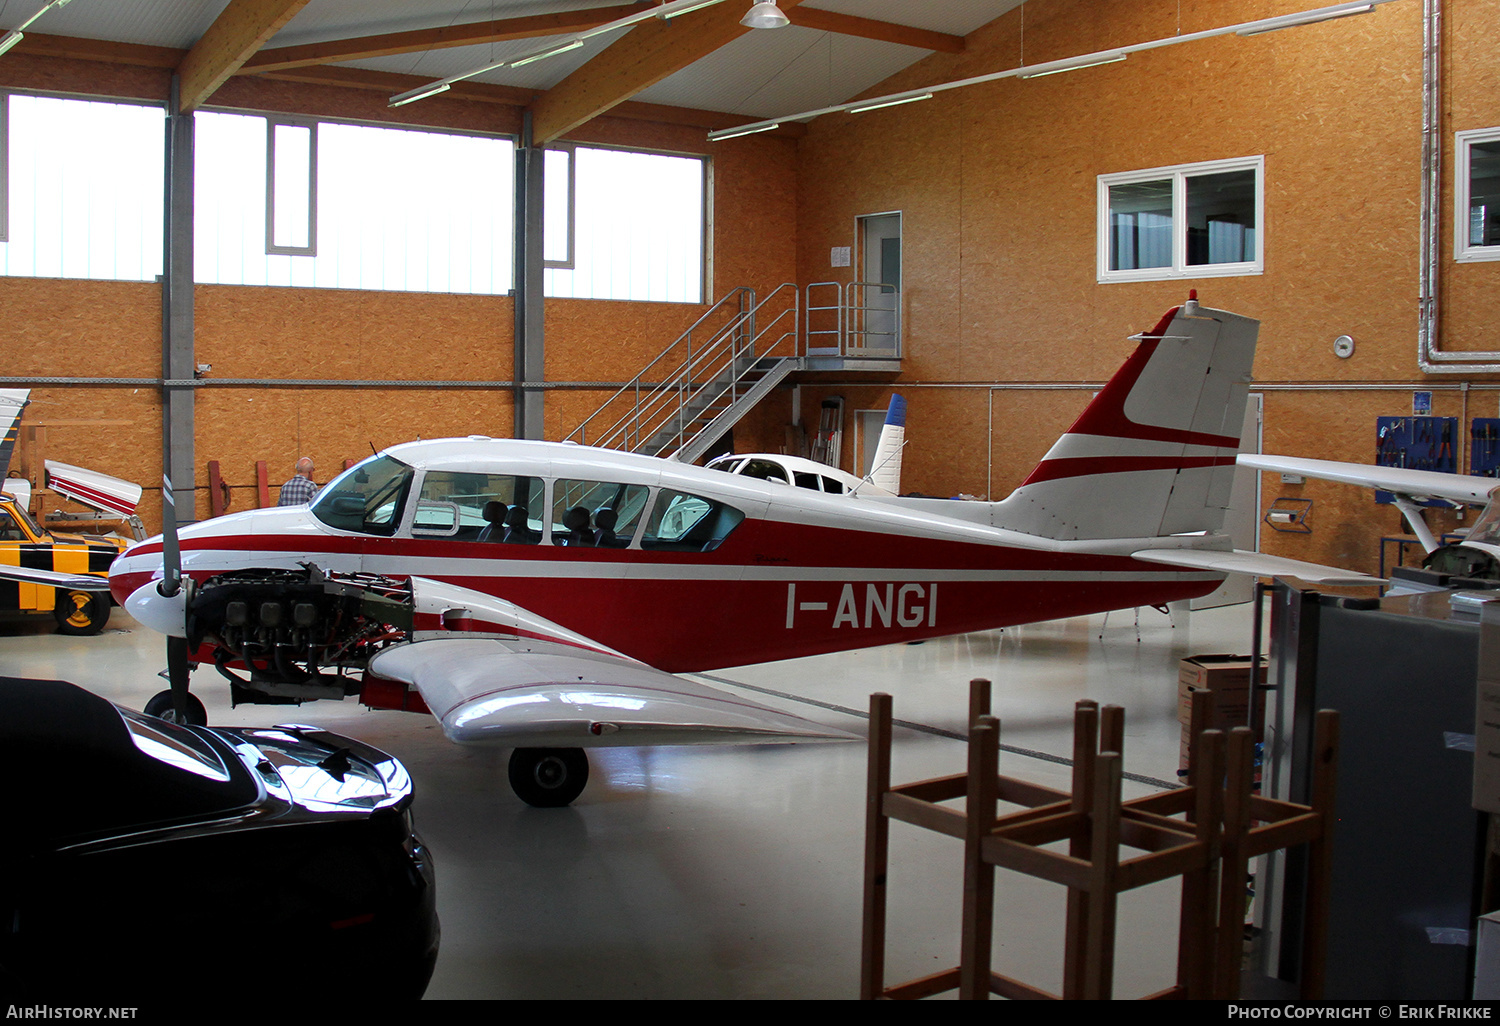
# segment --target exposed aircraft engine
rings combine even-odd
[[[190,651],[211,648],[214,665],[231,683],[232,703],[284,704],[323,698],[340,699],[360,692],[360,673],[377,651],[409,637],[414,618],[410,583],[364,574],[328,574],[306,563],[303,570],[245,570],[218,575],[199,584],[188,601],[186,626]],[[242,666],[249,672],[248,680],[231,667]]]

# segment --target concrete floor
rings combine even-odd
[[[214,724],[310,723],[360,738],[401,757],[416,779],[416,821],[435,857],[443,943],[428,998],[851,998],[857,995],[860,938],[865,746],[857,743],[597,750],[588,787],[573,807],[554,810],[528,808],[512,795],[504,778],[508,751],[455,747],[429,716],[365,710],[351,702],[233,709],[214,671],[197,671],[193,683]],[[990,677],[1002,726],[1001,772],[1067,789],[1073,703],[1087,697],[1126,708],[1125,797],[1147,793],[1175,779],[1178,755],[1177,662],[1186,655],[1249,651],[1250,606],[1165,615],[1149,610],[1116,612],[1101,633],[1101,617],[1070,619],[927,642],[723,670],[713,677],[742,684],[755,699],[862,735],[870,692],[892,692],[896,717],[926,729],[897,728],[893,754],[896,783],[963,770],[963,734],[969,679]],[[886,980],[896,982],[957,965],[961,882],[959,842],[901,824],[893,824]],[[79,639],[53,634],[50,616],[0,621],[0,674],[66,679],[136,709],[162,687],[163,645],[118,609],[104,635]],[[1060,988],[1064,892],[1055,886],[1002,872],[997,888],[994,969],[1055,991]],[[1174,976],[1177,886],[1164,884],[1127,894],[1120,908],[1115,993],[1130,998],[1167,986]]]

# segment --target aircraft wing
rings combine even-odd
[[[1384,579],[1333,567],[1261,553],[1238,550],[1212,550],[1183,548],[1142,550],[1131,553],[1133,557],[1141,560],[1191,568],[1266,577],[1294,577],[1307,582],[1331,586],[1376,586],[1386,583]]]
[[[0,569],[0,580],[8,580],[47,585],[72,591],[109,592],[109,584],[106,578],[94,575],[77,574],[9,565],[2,565]]]
[[[1237,460],[1238,465],[1254,469],[1296,474],[1384,490],[1415,498],[1438,498],[1460,503],[1483,505],[1489,501],[1491,493],[1500,483],[1491,478],[1428,471],[1262,454],[1241,454]]]
[[[783,742],[856,739],[854,735],[773,710],[729,693],[658,670],[622,656],[567,643],[529,638],[471,637],[456,635],[392,646],[371,660],[370,673],[414,685],[450,740],[468,744],[484,743],[522,747],[582,747]]]

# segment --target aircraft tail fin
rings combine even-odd
[[[997,506],[995,522],[1010,529],[1058,540],[1159,537],[1220,529],[1229,499],[1259,325],[1256,320],[1198,305],[1195,290],[1185,304],[1169,311],[1151,331],[1135,336],[1140,345],[1021,485]]]
[[[900,494],[902,452],[905,442],[906,402],[900,394],[893,394],[877,444],[870,472],[866,478],[871,484],[894,495]]]

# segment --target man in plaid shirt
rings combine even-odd
[[[311,458],[305,456],[299,459],[295,467],[296,475],[281,486],[277,506],[289,506],[306,505],[317,495],[318,487],[311,478],[314,471],[314,464]]]

